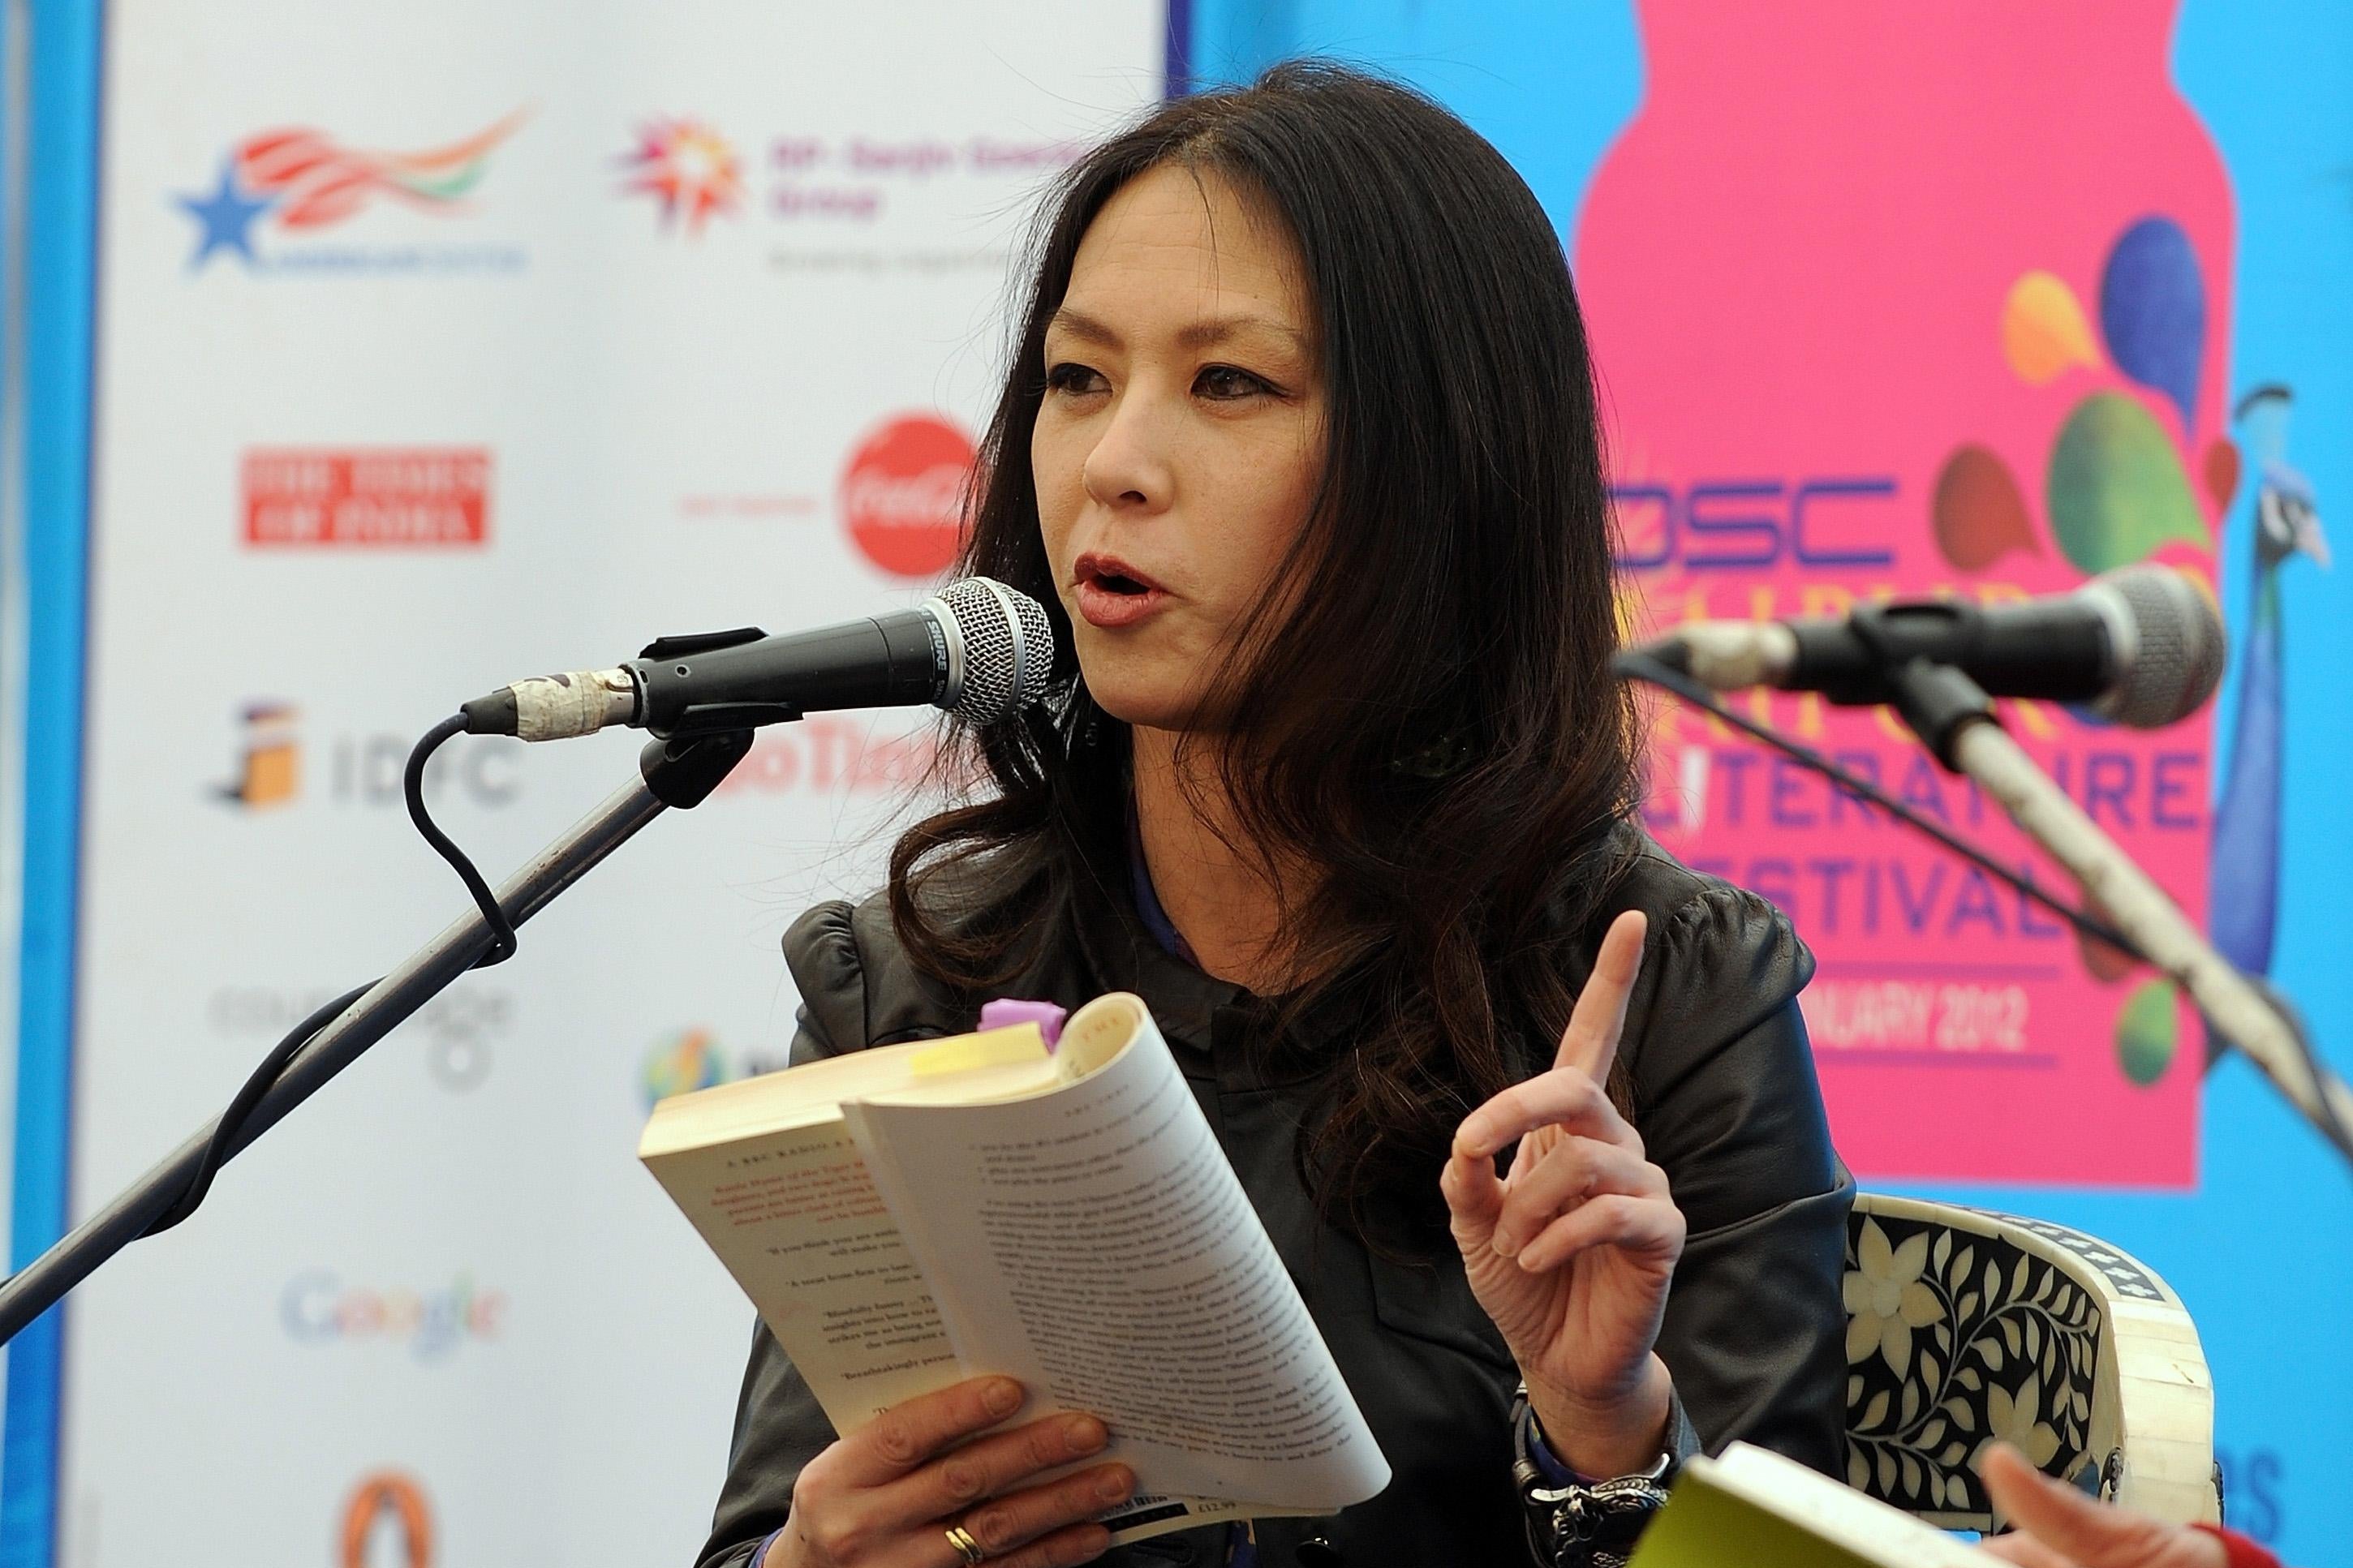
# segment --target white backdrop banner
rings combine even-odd
[[[108,13],[73,1194],[79,1218],[220,1107],[269,1044],[322,997],[384,971],[466,907],[461,889],[406,822],[399,771],[412,739],[463,700],[527,673],[617,662],[656,635],[753,624],[786,630],[913,603],[938,577],[955,542],[952,504],[1002,368],[1009,258],[1040,186],[1094,137],[1162,92],[1163,8],[1155,0],[987,0],[825,7],[718,0],[555,5],[118,0]],[[809,900],[877,879],[881,820],[926,752],[920,716],[831,715],[771,732],[715,799],[662,820],[526,930],[515,962],[467,978],[229,1168],[199,1217],[123,1255],[74,1298],[68,1334],[60,1560],[78,1568],[685,1563],[701,1542],[720,1476],[752,1312],[632,1155],[650,1098],[780,1063],[796,1005],[776,943]],[[428,784],[438,815],[495,881],[629,776],[639,737],[617,733],[560,748],[461,739],[445,748]]]

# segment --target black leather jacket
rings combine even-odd
[[[1831,1148],[1796,995],[1812,972],[1812,960],[1780,913],[1754,895],[1689,871],[1647,844],[1579,948],[1578,968],[1588,971],[1601,931],[1620,909],[1644,909],[1651,930],[1620,1053],[1631,1072],[1634,1121],[1688,1221],[1689,1239],[1672,1287],[1658,1348],[1692,1425],[1710,1449],[1744,1438],[1834,1473],[1840,1464],[1842,1403],[1842,1236],[1853,1187]],[[1319,1217],[1294,1163],[1293,1144],[1316,1080],[1257,1070],[1244,1042],[1251,998],[1159,950],[1124,896],[1082,893],[1039,916],[1061,927],[1044,961],[1006,993],[1075,1005],[1108,990],[1135,991],[1148,1002],[1390,1463],[1395,1476],[1383,1494],[1330,1518],[1259,1521],[1260,1564],[1512,1564],[1528,1561],[1511,1473],[1509,1405],[1518,1373],[1500,1337],[1471,1295],[1458,1259],[1428,1268],[1388,1261]],[[880,898],[818,906],[793,925],[784,948],[803,1001],[793,1060],[973,1028],[976,1010],[914,973]],[[701,1568],[736,1568],[786,1514],[799,1468],[836,1436],[771,1335],[756,1327],[726,1477]],[[1118,1568],[1219,1562],[1224,1527],[1138,1542],[1097,1560]]]

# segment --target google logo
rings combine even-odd
[[[432,1363],[446,1359],[461,1342],[496,1340],[509,1300],[503,1291],[477,1289],[469,1273],[460,1273],[448,1289],[423,1292],[345,1287],[332,1270],[309,1270],[293,1278],[280,1295],[280,1317],[287,1333],[300,1342],[321,1343],[374,1340],[406,1345],[418,1362]]]

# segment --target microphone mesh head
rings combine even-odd
[[[2145,564],[2102,574],[2091,586],[2113,596],[2133,628],[2134,648],[2128,664],[2097,710],[2106,717],[2134,728],[2157,728],[2175,722],[2196,711],[2212,696],[2221,675],[2226,643],[2223,628],[2214,605],[2195,583],[2171,569]]]
[[[948,710],[974,724],[990,724],[1039,700],[1047,689],[1054,659],[1053,634],[1044,610],[1035,599],[987,577],[971,577],[950,584],[936,597],[954,622],[962,642],[962,682]]]

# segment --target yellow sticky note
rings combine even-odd
[[[912,1054],[909,1071],[918,1079],[992,1067],[1021,1065],[1047,1060],[1050,1055],[1038,1025],[1027,1023],[941,1040]]]

